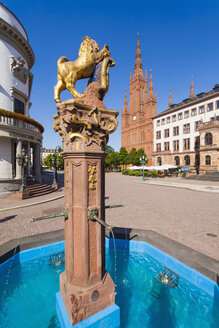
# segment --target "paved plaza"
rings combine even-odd
[[[150,179],[142,183],[141,177],[124,176],[120,173],[106,173],[106,222],[113,226],[149,230],[154,231],[213,258],[219,260],[219,194],[217,190],[219,187],[219,182],[213,182],[186,180],[179,178]],[[23,237],[62,229],[64,228],[64,218],[57,218],[34,222],[29,221],[33,218],[62,212],[64,205],[64,190],[61,189],[51,194],[26,200],[12,200],[8,198],[0,199],[0,244]],[[197,190],[187,190],[185,184],[194,186]],[[208,191],[198,191],[198,186],[203,186]],[[109,205],[124,205],[121,207],[110,208]],[[12,207],[15,209],[3,210]],[[211,192],[213,187],[216,192]]]

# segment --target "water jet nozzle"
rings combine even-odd
[[[96,221],[102,225],[107,229],[110,231],[112,231],[112,227],[106,223],[100,218],[98,216],[98,209],[94,207],[92,207],[88,209],[88,220],[95,221]]]

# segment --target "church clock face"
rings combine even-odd
[[[136,120],[136,116],[133,116],[133,121],[135,121]]]

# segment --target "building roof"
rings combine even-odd
[[[211,90],[207,92],[202,92],[198,94],[191,99],[192,98],[187,98],[183,100],[177,104],[172,104],[169,108],[165,110],[153,117],[151,118],[154,119],[161,117],[165,115],[171,114],[177,111],[185,108],[189,106],[195,105],[200,102],[207,99],[212,97],[212,95],[214,96],[217,92],[219,96],[219,84],[215,84],[215,85],[212,90]]]

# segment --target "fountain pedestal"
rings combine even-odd
[[[72,100],[57,104],[58,114],[53,117],[55,118],[54,129],[63,137],[63,152],[65,172],[65,204],[68,211],[68,217],[65,221],[65,270],[60,276],[60,288],[61,296],[68,314],[71,324],[74,325],[104,309],[111,306],[115,303],[115,285],[109,274],[105,269],[105,228],[96,221],[88,220],[88,210],[91,208],[96,208],[101,219],[105,222],[105,146],[108,140],[108,135],[116,130],[118,123],[116,119],[118,112],[98,108],[94,106],[89,106]],[[117,313],[118,318],[118,308]]]

